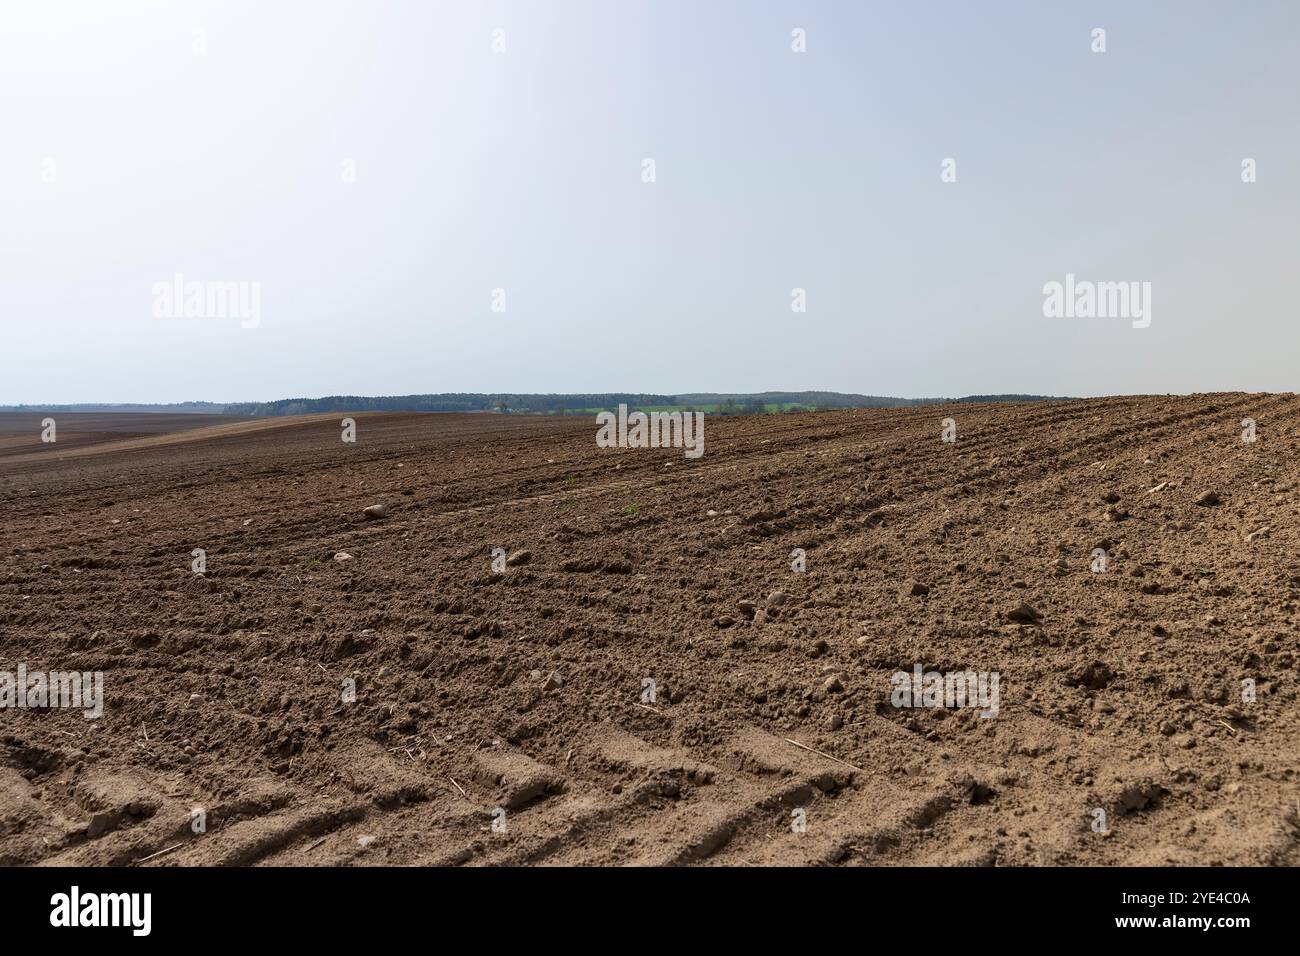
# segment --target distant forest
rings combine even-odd
[[[795,392],[650,394],[642,393],[525,394],[448,393],[384,397],[335,396],[313,399],[288,399],[265,403],[232,404],[225,407],[226,415],[271,416],[352,411],[492,412],[526,414],[585,414],[626,404],[630,410],[697,410],[723,414],[749,414],[763,412],[875,407],[898,407],[952,402],[1044,400],[1045,396],[1017,395],[982,396],[957,399],[911,399],[818,391]]]
[[[479,412],[526,414],[588,414],[625,404],[633,411],[693,410],[725,415],[854,408],[879,408],[951,403],[1054,400],[1049,396],[1014,394],[985,395],[956,398],[903,398],[820,391],[793,392],[649,394],[643,393],[538,394],[518,393],[446,393],[394,396],[334,396],[226,404],[206,402],[163,404],[116,404],[100,403],[0,406],[0,412],[130,412],[212,414],[261,417],[356,411]]]

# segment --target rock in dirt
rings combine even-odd
[[[775,591],[770,593],[767,599],[768,606],[780,606],[786,603],[788,599],[788,595],[780,591]]]
[[[514,552],[507,557],[506,562],[508,566],[517,566],[529,563],[532,557],[531,551],[525,549],[521,549]]]
[[[543,686],[543,690],[548,692],[557,690],[563,687],[563,679],[555,672],[551,672],[548,676]]]
[[[911,581],[908,593],[912,596],[927,596],[930,592],[930,587],[926,584],[919,581]]]
[[[386,505],[380,504],[375,504],[365,508],[363,513],[366,520],[376,520],[388,517],[388,509]]]
[[[1099,690],[1104,689],[1115,679],[1115,674],[1108,665],[1100,661],[1091,661],[1075,669],[1068,677],[1067,684],[1091,690]]]
[[[341,563],[345,563],[353,560],[353,556],[349,553],[341,551],[333,555],[334,561]]]
[[[1011,610],[1007,612],[1006,616],[1009,620],[1020,623],[1033,624],[1041,622],[1042,618],[1042,614],[1027,603],[1021,603]]]
[[[1218,494],[1212,490],[1205,492],[1195,500],[1196,505],[1204,507],[1213,507],[1220,504],[1221,500]]]

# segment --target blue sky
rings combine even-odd
[[[0,311],[5,326],[0,403],[265,399],[342,393],[836,390],[914,396],[1015,392],[1082,394],[1294,389],[1300,330],[1292,284],[1300,238],[1300,5],[1286,2],[1051,3],[661,2],[59,3],[14,0],[0,12]],[[1042,285],[1065,277],[1152,283],[1151,327],[1111,318],[1045,318]],[[152,288],[179,273],[188,280],[258,282],[261,320],[156,318]],[[792,289],[806,289],[807,312],[791,312]],[[1256,160],[1258,182],[1241,182],[1244,157]],[[941,182],[941,162],[956,159],[957,182]],[[791,51],[793,29],[806,30],[807,52]],[[1091,51],[1095,27],[1106,29],[1106,53]],[[656,182],[642,182],[643,159],[655,160]],[[505,289],[505,312],[492,312],[493,289]]]

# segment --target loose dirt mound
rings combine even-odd
[[[1298,863],[1296,688],[1300,399],[1234,394],[707,419],[706,454],[596,448],[594,421],[486,416],[357,415],[357,443],[342,443],[338,416],[290,420],[64,459],[0,459],[0,669],[103,671],[105,706],[98,721],[69,710],[0,710],[0,863],[177,864],[643,863],[974,864]],[[892,675],[922,670],[998,675],[997,716],[969,707],[894,707]],[[939,441],[946,417],[956,419],[957,442]],[[1242,442],[1242,418],[1257,422],[1256,442]],[[194,549],[206,551],[206,573],[192,571]]]

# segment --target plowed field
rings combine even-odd
[[[706,419],[706,454],[692,461],[679,450],[597,449],[593,420],[480,415],[356,415],[357,442],[341,442],[340,416],[264,420],[0,457],[0,670],[103,672],[103,716],[67,709],[0,709],[0,863],[121,865],[558,864],[1300,864],[1300,719],[1296,673],[1300,556],[1300,400],[1291,395],[1219,394]],[[996,673],[1001,694],[995,717],[972,707],[895,707],[891,674],[923,671]],[[957,441],[941,442],[942,419],[951,417]],[[1255,442],[1243,441],[1243,418],[1256,422]]]

